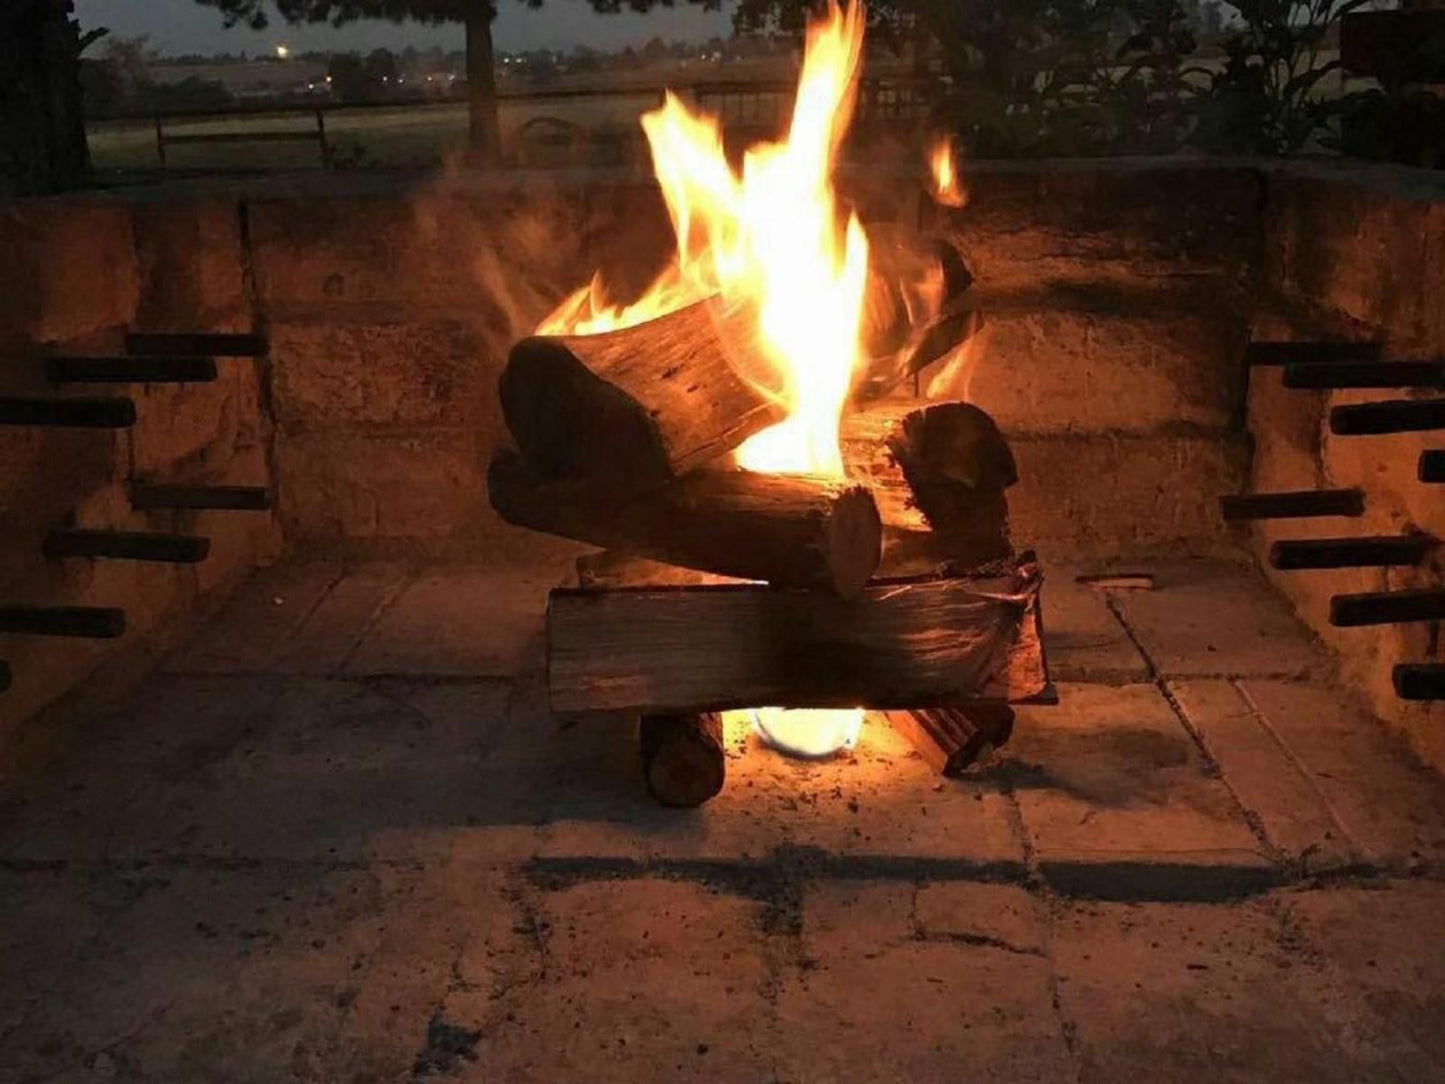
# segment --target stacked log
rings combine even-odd
[[[648,788],[664,804],[692,807],[717,794],[725,772],[718,711],[759,705],[885,709],[936,770],[952,775],[1007,739],[1012,719],[1006,703],[1038,697],[1048,690],[1038,625],[1039,572],[1030,560],[1012,560],[1005,490],[1018,480],[1012,453],[991,418],[970,404],[878,399],[846,416],[841,434],[847,480],[751,473],[730,466],[728,452],[785,414],[755,344],[755,313],[710,299],[633,327],[601,334],[532,337],[515,345],[499,384],[503,411],[518,448],[499,451],[488,474],[492,505],[507,522],[604,548],[579,563],[580,589],[554,591],[548,609],[549,692],[555,712],[632,712],[642,717],[642,763]],[[877,354],[858,382],[865,401],[967,335],[978,321],[967,313],[967,268],[943,266],[948,295],[930,327],[909,326],[898,297],[870,333]]]

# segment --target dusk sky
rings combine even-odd
[[[463,32],[459,25],[436,28],[379,21],[360,22],[337,30],[326,24],[290,26],[276,18],[263,33],[241,28],[225,30],[220,12],[188,0],[75,0],[76,13],[84,29],[105,26],[122,36],[148,35],[153,47],[165,54],[269,51],[282,42],[297,50],[367,50],[379,47],[398,49],[411,45],[421,48],[438,45],[450,50],[464,47]],[[581,42],[603,50],[644,43],[655,35],[667,40],[703,40],[714,35],[727,36],[731,29],[729,4],[720,12],[704,12],[684,2],[646,14],[597,15],[584,0],[548,0],[541,10],[528,10],[520,0],[499,0],[499,14],[493,29],[497,48],[501,50],[548,48],[568,50]]]

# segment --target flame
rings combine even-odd
[[[567,299],[538,329],[541,334],[590,334],[633,326],[713,295],[757,311],[756,340],[733,352],[740,376],[787,409],[784,421],[753,436],[735,451],[738,464],[750,470],[845,477],[838,437],[839,422],[860,361],[870,246],[856,214],[842,210],[831,182],[838,150],[851,118],[861,58],[865,18],[861,2],[842,8],[832,1],[824,15],[810,26],[791,123],[783,141],[754,144],[744,154],[740,171],[729,164],[717,118],[694,113],[672,93],[641,121],[677,240],[676,258],[633,304],[614,304],[598,278]],[[763,708],[754,715],[759,730],[782,748],[816,756],[852,744],[862,723],[863,710],[795,713]]]
[[[953,144],[950,138],[944,137],[937,142],[930,154],[929,161],[934,187],[934,199],[944,205],[957,208],[965,206],[968,200],[968,194],[961,184],[957,171]]]

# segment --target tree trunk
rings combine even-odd
[[[83,186],[89,178],[89,160],[79,82],[79,36],[65,0],[22,0],[17,4],[0,5],[0,196],[49,194]]]
[[[473,0],[466,17],[466,54],[469,112],[469,156],[475,164],[489,166],[500,163],[502,149],[495,74],[492,23],[496,14],[491,0]]]

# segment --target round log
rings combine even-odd
[[[881,521],[872,496],[864,487],[819,477],[763,474],[736,470],[698,471],[662,487],[635,493],[618,493],[588,481],[541,479],[517,453],[505,449],[494,458],[489,474],[490,499],[497,513],[513,524],[699,571],[782,586],[823,588],[844,597],[856,595],[876,570],[881,554]]]
[[[724,785],[726,773],[726,760],[721,716],[715,713],[644,715],[641,720],[640,743],[645,781],[649,791],[661,805],[679,808],[696,808],[718,794]]]

